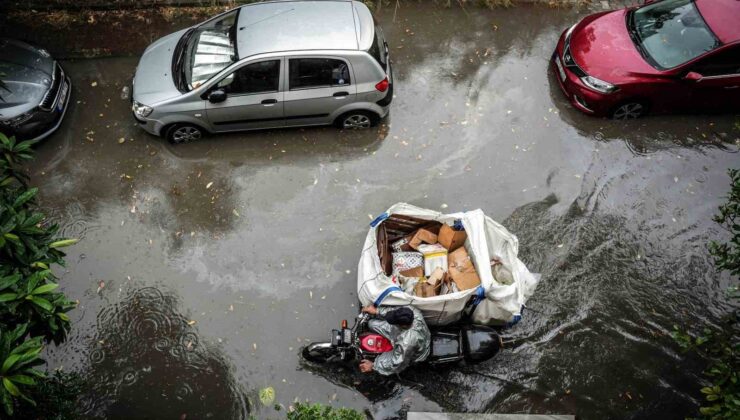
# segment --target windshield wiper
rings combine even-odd
[[[191,28],[180,39],[175,49],[175,55],[172,66],[172,73],[177,89],[184,93],[188,91],[185,78],[185,70],[183,63],[188,43],[188,41],[196,29]]]

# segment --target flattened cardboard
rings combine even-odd
[[[464,247],[462,247],[449,254],[448,259],[449,266],[448,271],[449,274],[459,291],[471,289],[476,287],[481,284],[480,279],[477,273],[470,257]]]
[[[413,268],[399,272],[399,274],[405,277],[414,278],[424,277],[424,268],[423,266],[419,266],[414,268]]]
[[[459,248],[463,246],[467,237],[467,233],[464,231],[460,231],[454,230],[450,225],[443,224],[440,229],[438,236],[438,243],[447,248],[449,252],[452,252]]]

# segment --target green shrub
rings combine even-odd
[[[287,420],[313,420],[317,419],[334,420],[366,420],[366,416],[356,410],[345,408],[336,408],[318,403],[310,404],[297,403],[294,408],[294,411],[287,413]]]
[[[694,351],[709,361],[704,374],[709,385],[701,388],[700,392],[704,397],[705,402],[700,408],[700,413],[704,418],[715,419],[740,419],[740,387],[738,369],[740,365],[740,326],[736,309],[721,320],[721,328],[715,329],[704,328],[700,334],[690,334],[674,326],[673,338],[684,351]],[[730,272],[732,276],[740,275],[740,208],[740,172],[733,169],[728,172],[731,178],[731,190],[726,203],[719,207],[720,213],[712,219],[721,225],[731,233],[731,241],[724,243],[710,242],[709,251],[714,258],[716,267]],[[736,302],[739,296],[736,285],[730,291],[730,299]]]
[[[64,254],[59,248],[73,244],[76,240],[56,238],[59,226],[45,222],[43,213],[38,212],[34,201],[39,189],[27,187],[27,177],[19,170],[19,165],[33,159],[32,142],[19,142],[0,133],[0,364],[0,381],[0,400],[7,414],[23,402],[34,404],[33,399],[29,397],[45,374],[32,368],[44,362],[37,357],[43,348],[42,341],[62,342],[70,328],[70,320],[66,313],[76,305],[57,290],[58,286],[50,269],[54,264],[64,265]]]
[[[54,373],[43,378],[38,378],[36,386],[31,391],[31,398],[35,401],[35,405],[26,404],[18,406],[15,413],[16,418],[28,420],[74,420],[83,418],[77,398],[85,391],[85,383],[81,376],[76,373],[69,373],[56,370]]]

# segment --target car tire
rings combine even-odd
[[[200,127],[196,125],[187,123],[181,124],[174,124],[168,127],[165,132],[165,137],[171,144],[182,144],[200,140],[205,135],[205,131]]]
[[[343,114],[335,120],[335,126],[341,129],[366,129],[375,126],[379,121],[378,115],[372,112],[359,110],[357,111],[351,111]]]
[[[621,103],[614,108],[611,113],[611,118],[617,120],[621,120],[636,119],[644,116],[649,112],[649,107],[646,102],[638,100],[630,100]]]

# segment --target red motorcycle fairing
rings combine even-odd
[[[368,333],[360,336],[360,346],[363,352],[374,353],[378,354],[392,351],[393,347],[392,343],[386,338],[379,334],[373,333]]]

